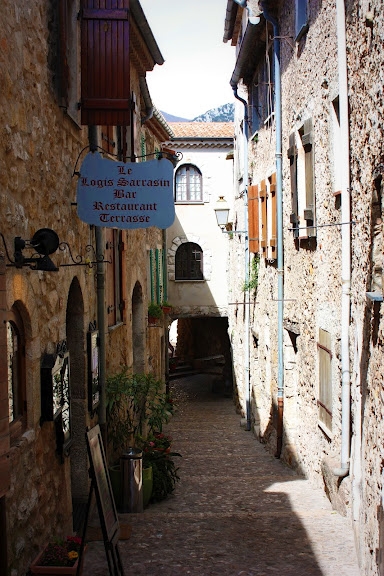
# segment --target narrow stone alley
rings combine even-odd
[[[209,376],[197,375],[172,381],[171,388],[177,404],[177,410],[167,430],[174,438],[174,450],[182,454],[179,473],[181,478],[174,493],[167,500],[151,505],[141,514],[120,515],[120,523],[131,527],[131,537],[118,543],[126,576],[179,576],[188,574],[194,576],[265,576],[275,574],[282,576],[360,576],[349,522],[334,511],[322,490],[313,488],[308,481],[299,476],[266,451],[251,433],[243,430],[232,399],[212,393]],[[105,576],[109,575],[103,541],[91,541],[88,545],[84,563],[84,575],[89,576]]]

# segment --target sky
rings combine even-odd
[[[156,65],[153,71],[147,73],[147,81],[153,104],[161,111],[187,119],[192,119],[210,109],[234,101],[233,92],[229,84],[235,64],[235,49],[230,42],[223,44],[224,26],[227,0],[139,0],[165,62],[162,66]]]

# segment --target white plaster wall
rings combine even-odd
[[[168,283],[168,299],[174,308],[174,313],[178,315],[218,315],[225,316],[227,312],[228,297],[227,282],[227,244],[230,240],[228,234],[223,234],[217,224],[214,208],[219,196],[225,196],[227,200],[231,201],[232,189],[232,171],[233,161],[225,159],[229,149],[216,151],[208,150],[182,150],[183,158],[178,167],[183,164],[194,164],[200,169],[203,179],[203,194],[204,202],[200,204],[188,204],[176,203],[176,216],[174,224],[167,229]],[[174,259],[176,251],[179,245],[185,242],[193,242],[200,245],[203,251],[203,265],[204,281],[175,281]]]

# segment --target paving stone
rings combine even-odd
[[[179,464],[181,479],[172,495],[164,501],[151,505],[141,514],[120,515],[121,524],[132,526],[131,538],[118,543],[126,576],[360,576],[354,545],[353,535],[348,520],[333,511],[323,491],[314,487],[305,479],[274,458],[254,436],[240,427],[240,418],[231,399],[212,394],[209,376],[197,375],[172,381],[171,386],[178,410],[166,430],[174,438],[174,450],[182,454]],[[93,541],[88,544],[84,565],[84,576],[109,576],[103,541]]]

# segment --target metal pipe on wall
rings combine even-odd
[[[243,170],[244,196],[244,231],[245,235],[244,248],[244,257],[245,261],[244,266],[245,285],[246,289],[244,295],[245,300],[244,313],[244,337],[245,391],[246,417],[246,430],[251,431],[251,416],[250,393],[250,328],[249,283],[249,242],[248,219],[248,108],[247,101],[239,96],[237,92],[237,85],[232,85],[235,98],[242,102],[244,109],[243,131],[244,137],[244,166]]]
[[[341,328],[341,359],[342,379],[341,400],[342,404],[341,441],[341,467],[333,470],[334,474],[341,477],[349,474],[350,458],[350,412],[351,408],[350,391],[350,355],[349,348],[350,302],[351,266],[351,255],[350,192],[349,131],[348,97],[346,38],[345,13],[344,0],[336,0],[337,43],[338,47],[339,104],[341,143],[341,160],[340,164],[341,176],[341,221],[345,224],[341,227],[342,263],[341,273],[342,277]]]
[[[106,419],[106,393],[105,389],[106,381],[106,365],[105,310],[105,284],[104,251],[104,241],[103,228],[95,226],[95,235],[97,263],[96,281],[97,285],[97,325],[99,333],[99,373],[100,401],[98,413],[98,419],[103,440],[105,447],[107,444]],[[88,137],[91,153],[97,149],[97,130],[96,126],[88,126]]]
[[[284,388],[283,326],[284,308],[284,264],[283,241],[283,208],[282,185],[282,114],[281,91],[280,48],[279,28],[277,21],[269,13],[266,7],[266,3],[262,1],[261,5],[265,20],[271,23],[273,27],[274,76],[275,84],[275,114],[276,136],[276,149],[275,153],[276,169],[276,182],[277,186],[276,193],[277,215],[277,264],[278,286],[278,381],[277,404],[277,443],[275,457],[279,458],[282,450],[283,434]]]

